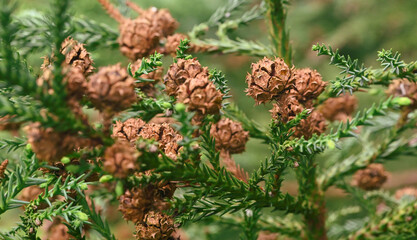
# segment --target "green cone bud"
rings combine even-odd
[[[66,157],[63,157],[61,160],[61,161],[63,164],[67,164],[71,162],[70,158]]]
[[[122,181],[118,181],[116,185],[115,192],[117,197],[119,197],[119,196],[123,195],[124,191],[124,187]]]
[[[99,180],[100,183],[104,183],[109,182],[113,180],[113,176],[111,175],[103,175]]]
[[[175,103],[175,110],[178,112],[183,112],[187,109],[186,108],[185,104],[181,103],[177,103],[176,105]]]
[[[394,98],[393,101],[395,103],[401,106],[407,106],[412,104],[412,100],[410,98],[406,97],[396,97],[398,98]]]
[[[88,219],[88,215],[83,212],[79,211],[78,211],[75,213],[78,218],[82,221],[87,221]]]

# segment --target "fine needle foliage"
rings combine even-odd
[[[118,217],[132,223],[131,235],[138,239],[188,239],[183,230],[194,224],[201,224],[208,228],[230,228],[239,230],[241,239],[417,239],[417,189],[407,187],[394,194],[380,189],[389,176],[382,164],[405,155],[416,157],[417,61],[407,63],[401,59],[401,54],[392,50],[382,50],[376,53],[380,68],[371,68],[323,43],[311,47],[320,56],[327,56],[330,64],[342,70],[340,74],[326,82],[316,70],[294,67],[287,15],[291,3],[280,0],[251,1],[245,0],[229,0],[217,9],[207,21],[197,24],[187,34],[175,33],[178,23],[167,9],[144,9],[130,1],[119,1],[127,6],[117,6],[106,0],[97,0],[120,27],[116,29],[96,21],[72,17],[70,0],[53,0],[49,11],[16,16],[14,1],[0,0],[0,130],[10,132],[13,137],[0,139],[1,162],[0,167],[0,221],[10,212],[20,212],[20,220],[11,228],[0,232],[1,239],[125,239],[114,234],[111,223]],[[247,95],[255,100],[256,105],[268,103],[272,106],[270,124],[262,125],[251,119],[233,102],[227,78],[221,71],[200,63],[194,54],[237,54],[260,58],[247,69]],[[235,162],[233,155],[244,152],[248,139],[257,139],[269,148],[266,159],[252,159],[259,164],[250,174]],[[88,50],[117,47],[130,63],[101,66],[95,65]],[[264,21],[269,28],[270,43],[240,38],[235,31],[254,21]],[[332,188],[342,190],[351,200],[349,205],[334,211],[328,210],[326,191]],[[357,100],[354,93],[373,94],[383,88],[387,94],[371,106],[356,112]],[[27,59],[37,52],[48,52],[41,67],[27,65]],[[287,192],[283,187],[289,173],[293,173],[297,181],[297,193]],[[129,19],[119,10],[128,7],[139,15]],[[329,153],[335,156],[331,160],[321,159]]]

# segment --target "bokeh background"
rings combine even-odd
[[[319,57],[310,49],[314,43],[324,43],[340,49],[342,53],[347,54],[368,66],[380,67],[376,61],[377,51],[383,48],[401,52],[404,61],[410,61],[417,56],[417,1],[410,0],[292,0],[289,7],[288,18],[288,26],[291,42],[294,52],[294,65],[299,68],[308,67],[317,69],[326,81],[334,79],[338,72],[337,68],[329,66],[327,57]],[[245,96],[245,76],[250,68],[250,63],[259,59],[245,56],[214,54],[216,55],[197,55],[202,65],[221,70],[226,74],[234,101],[248,116],[266,127],[270,123],[269,105],[255,107],[253,99]],[[225,4],[226,0],[131,0],[140,6],[146,8],[152,6],[169,9],[174,17],[181,23],[178,32],[187,33],[196,24],[206,21],[217,8]],[[97,1],[93,0],[72,0],[72,11],[75,16],[94,20],[112,26],[116,31],[118,24],[106,14]],[[209,227],[204,224],[191,225],[186,229],[190,239],[239,239],[234,228],[224,229],[218,226]],[[245,153],[235,156],[235,160],[250,172],[268,155],[268,147],[263,145],[258,140],[250,140]],[[267,44],[269,42],[266,23],[262,20],[257,20],[232,34],[247,39],[257,40]],[[98,48],[91,51],[96,67],[121,62],[127,65],[127,60],[119,53],[118,49]],[[21,15],[35,11],[48,12],[50,0],[16,0],[19,6],[17,14]],[[393,172],[393,176],[400,176],[405,169],[409,175],[411,170],[417,167],[417,159],[412,157],[404,158],[399,161],[386,163],[387,169]],[[372,96],[362,93],[357,94],[359,101],[359,109],[367,107],[373,102],[384,96],[379,95]],[[350,201],[337,194],[330,194],[329,207],[334,210]],[[30,56],[29,63],[36,72],[42,61],[41,57],[47,52],[40,52]],[[14,215],[7,218],[3,216],[0,220],[0,228],[4,229],[19,220]],[[112,0],[125,15],[136,17],[135,13],[124,6],[124,0]],[[289,183],[284,186],[290,192],[294,192],[297,188],[290,171],[287,176]],[[114,227],[122,240],[129,238],[122,233],[124,223],[115,223]],[[336,155],[340,157],[341,153],[331,152],[321,156],[319,162]],[[389,187],[394,188],[406,184],[414,183],[409,179],[405,179],[403,183],[390,183]],[[0,153],[0,161],[8,155]],[[166,62],[171,62],[171,58],[167,57]],[[1,133],[0,137],[4,137],[6,133]]]

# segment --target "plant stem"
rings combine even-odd
[[[267,17],[269,22],[270,28],[270,35],[272,42],[275,54],[280,57],[284,59],[284,60],[288,65],[292,65],[292,50],[289,41],[289,35],[288,30],[287,32],[285,28],[287,13],[287,11],[285,6],[286,2],[285,0],[266,0],[267,8],[268,6],[267,13]]]
[[[305,230],[306,234],[306,239],[327,240],[327,232],[325,227],[326,217],[326,210],[324,196],[324,192],[320,190],[319,185],[317,181],[317,171],[316,164],[312,156],[307,156],[305,157],[300,157],[300,165],[298,171],[296,172],[299,185],[300,198],[304,200],[304,204],[305,209],[303,213],[305,222],[307,229]]]

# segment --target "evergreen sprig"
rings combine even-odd
[[[361,87],[365,86],[369,81],[369,73],[363,64],[360,64],[357,59],[352,59],[348,56],[340,55],[339,50],[333,51],[332,46],[320,45],[318,44],[313,46],[313,51],[316,51],[318,56],[325,55],[330,57],[330,64],[338,67],[343,70],[339,73],[345,76],[341,78],[336,78],[332,83],[331,87],[336,96],[342,93],[347,91],[351,93]]]

